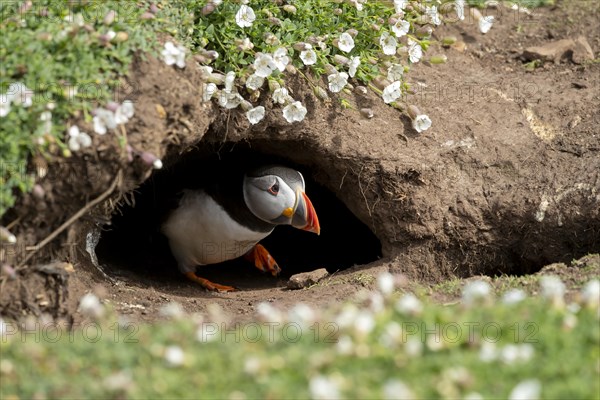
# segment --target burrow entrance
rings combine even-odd
[[[197,274],[220,283],[245,288],[272,287],[280,285],[293,274],[325,267],[330,273],[357,265],[367,264],[380,258],[382,254],[380,242],[367,226],[356,217],[335,194],[314,180],[312,166],[300,165],[260,146],[260,151],[255,148],[252,142],[231,142],[219,143],[203,142],[187,153],[167,158],[164,169],[156,172],[133,193],[125,199],[114,213],[111,222],[104,227],[101,238],[96,250],[99,261],[109,276],[139,281],[142,275],[151,285],[166,281],[187,281],[178,271],[176,262],[171,253],[166,239],[158,230],[168,211],[177,205],[177,194],[184,189],[197,189],[214,179],[220,179],[223,171],[267,164],[281,164],[299,170],[306,180],[306,192],[315,206],[321,225],[321,232],[319,236],[287,226],[278,226],[270,236],[261,242],[274,257],[282,268],[281,277],[277,279],[264,274],[242,259],[198,268]],[[288,143],[302,153],[302,146],[295,142]]]

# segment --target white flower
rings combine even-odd
[[[204,102],[208,102],[213,96],[216,93],[217,89],[217,85],[214,83],[210,83],[206,84],[206,82],[203,87],[204,88],[202,97],[203,101]]]
[[[264,83],[264,77],[262,77],[256,74],[251,74],[246,80],[246,87],[251,90],[257,90],[261,88]]]
[[[431,119],[426,115],[424,114],[420,114],[422,115],[417,115],[415,119],[412,120],[412,125],[415,130],[419,133],[428,129],[431,127],[432,123]]]
[[[11,99],[14,104],[22,104],[26,108],[32,105],[34,92],[21,82],[15,82],[10,84],[8,90],[7,94]]]
[[[390,295],[394,291],[395,285],[395,279],[393,275],[388,272],[385,272],[378,275],[377,280],[377,285],[380,291],[384,295]]]
[[[290,60],[288,56],[288,52],[286,48],[282,47],[279,47],[273,54],[273,60],[278,70],[282,72],[284,71],[286,66],[288,65]]]
[[[300,57],[305,66],[306,65],[312,65],[316,63],[317,61],[317,56],[314,50],[310,49],[305,49],[307,50],[303,50],[300,54]]]
[[[286,106],[283,110],[283,115],[287,122],[291,123],[295,121],[301,121],[306,117],[307,110],[300,101],[296,101]]]
[[[439,16],[438,11],[436,6],[432,6],[430,7],[426,7],[425,13],[428,15],[431,20],[432,23],[436,25],[440,25],[441,24],[441,20]]]
[[[264,118],[265,114],[265,110],[264,106],[257,106],[247,111],[246,114],[247,118],[251,124],[255,124],[259,122]]]
[[[93,294],[89,293],[81,297],[79,304],[79,312],[87,316],[96,318],[97,317],[101,317],[104,313],[104,308],[100,302],[99,298]]]
[[[533,357],[534,353],[534,349],[532,345],[528,343],[522,344],[508,344],[501,349],[500,354],[500,360],[507,365],[511,365],[515,363],[521,362],[525,362],[529,360]]]
[[[182,46],[176,46],[171,42],[169,41],[165,43],[164,48],[161,53],[166,64],[171,65],[175,64],[180,68],[185,68],[185,60],[186,48]]]
[[[480,280],[473,280],[475,281],[468,282],[463,289],[462,294],[462,299],[464,303],[468,305],[472,305],[491,296],[491,286],[487,282]],[[415,120],[419,117],[420,116],[416,116]],[[414,127],[414,120],[413,125]]]
[[[338,72],[328,76],[329,88],[330,92],[336,93],[340,92],[346,85],[348,80],[348,74],[345,72]]]
[[[365,335],[369,333],[374,329],[375,325],[375,321],[371,312],[367,311],[360,311],[356,316],[354,323],[354,328],[357,334],[361,335]]]
[[[541,295],[547,299],[561,303],[563,299],[565,292],[565,286],[558,276],[548,275],[550,276],[542,276],[540,279]]]
[[[527,295],[526,294],[523,290],[519,289],[512,289],[506,292],[505,292],[501,300],[503,304],[512,305],[512,304],[516,304],[526,299]]]
[[[357,69],[361,62],[359,56],[354,56],[350,58],[350,61],[348,73],[350,77],[354,77],[356,73]]]
[[[8,94],[0,94],[0,117],[5,117],[10,111],[12,99],[12,96],[7,93]]]
[[[408,3],[409,0],[394,0],[394,2],[395,12],[398,13],[404,10],[404,9]]]
[[[313,309],[309,306],[303,303],[299,303],[292,308],[289,312],[288,318],[290,322],[296,322],[302,326],[309,326],[315,319],[315,313]]]
[[[233,109],[239,106],[243,99],[239,93],[235,92],[231,92],[229,93],[225,91],[219,91],[219,106],[229,109]]]
[[[393,63],[389,68],[388,66],[387,75],[387,79],[392,82],[396,81],[400,81],[402,79],[404,72],[404,68],[402,65]]]
[[[234,71],[230,71],[226,73],[225,78],[224,87],[225,85],[224,91],[228,93],[230,93],[234,92],[234,88],[235,78],[236,76]]]
[[[348,0],[350,4],[355,6],[358,12],[363,10],[363,5],[361,1],[359,0]]]
[[[310,379],[309,385],[309,389],[312,399],[318,400],[333,399],[340,399],[340,395],[339,391],[338,386],[335,381],[322,375],[318,375]]]
[[[498,351],[495,342],[484,341],[481,346],[479,353],[479,357],[480,361],[487,363],[494,361],[498,356]]]
[[[408,41],[408,50],[409,58],[412,63],[417,63],[421,59],[423,52],[422,54],[422,49],[421,45],[417,42],[409,38]]]
[[[410,28],[410,23],[407,21],[403,20],[399,20],[392,26],[392,30],[395,34],[397,38],[404,36],[407,34]]]
[[[250,356],[244,360],[244,372],[249,375],[253,376],[258,374],[262,368],[262,364],[263,364],[259,358],[254,356]]]
[[[416,397],[407,385],[401,381],[396,379],[393,379],[386,382],[383,387],[383,398],[387,400],[404,399],[412,399]]]
[[[407,340],[405,344],[404,349],[407,355],[411,357],[417,357],[421,355],[423,351],[423,346],[424,348],[423,342],[418,338],[414,338],[412,337]]]
[[[509,396],[509,400],[538,400],[540,397],[541,387],[541,383],[536,379],[531,379],[520,382],[517,386],[514,387]]]
[[[196,338],[199,342],[203,343],[207,343],[219,339],[220,337],[219,327],[217,323],[206,323],[202,322],[198,328],[196,332]]]
[[[184,317],[185,313],[182,305],[174,301],[172,301],[164,305],[160,308],[159,313],[162,316],[169,318],[179,318]]]
[[[600,282],[597,278],[588,282],[584,286],[581,291],[581,297],[584,303],[589,307],[594,308],[598,308],[600,305]]]
[[[484,34],[488,32],[491,28],[493,23],[494,17],[495,16],[485,16],[481,18],[478,21],[480,32]]]
[[[238,26],[243,28],[252,26],[252,25],[256,18],[256,16],[253,9],[246,5],[242,5],[236,14],[235,19]]]
[[[400,298],[396,303],[394,308],[400,313],[406,315],[419,315],[422,311],[423,307],[421,303],[418,298],[411,293],[407,293]]]
[[[349,33],[345,32],[340,35],[338,42],[338,47],[341,51],[346,52],[350,52],[354,47],[355,46],[353,37],[349,34]]]
[[[254,65],[255,73],[259,76],[263,77],[267,77],[271,75],[274,70],[278,68],[273,58],[270,54],[261,53],[257,53],[257,57],[255,58]]]
[[[345,335],[341,335],[343,336],[340,336],[335,346],[338,353],[344,355],[351,355],[354,349],[354,344],[352,340],[349,336]]]
[[[345,304],[340,313],[335,317],[335,322],[339,327],[341,329],[345,329],[353,325],[355,320],[358,313],[357,307],[352,304]]]
[[[106,36],[108,39],[108,41],[112,41],[116,36],[116,32],[113,30],[109,30],[108,32],[107,30]]]
[[[400,81],[395,81],[384,88],[382,97],[385,103],[388,104],[394,101],[400,97],[401,96],[400,85]]]
[[[279,104],[285,104],[288,99],[289,95],[289,91],[285,88],[278,88],[273,91],[272,98],[273,102]]]
[[[394,55],[396,52],[397,46],[397,42],[396,38],[391,35],[387,32],[383,32],[380,38],[380,44],[385,55]]]
[[[164,357],[169,367],[178,367],[184,364],[185,359],[185,355],[181,347],[174,345],[167,347],[164,354]]]
[[[103,108],[99,108],[95,110],[95,115],[93,118],[93,126],[96,133],[100,135],[104,135],[107,131],[107,129],[115,129],[117,125],[114,113],[111,111]]]
[[[465,16],[464,8],[465,6],[465,0],[455,0],[455,8],[457,15],[457,16],[460,20],[464,20]]]
[[[92,145],[92,140],[88,134],[84,132],[80,132],[78,126],[74,125],[69,128],[68,133],[69,137],[68,144],[70,151],[78,151],[82,148],[86,148]]]
[[[265,302],[260,302],[257,307],[257,313],[261,320],[267,322],[272,322],[277,323],[283,321],[283,317],[281,312],[270,304]]]
[[[378,313],[384,310],[385,306],[385,300],[382,294],[378,292],[372,292],[370,296],[369,297],[369,307],[373,313]]]
[[[127,122],[134,114],[134,108],[132,100],[125,100],[116,110],[114,114],[114,119],[117,124],[123,124]]]
[[[379,341],[384,347],[389,348],[395,348],[402,340],[402,335],[403,331],[400,325],[396,322],[392,321],[385,326],[384,331],[380,337]]]

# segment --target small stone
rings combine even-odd
[[[329,275],[329,274],[325,268],[321,268],[313,271],[296,274],[290,277],[290,278],[286,286],[290,289],[300,289],[305,288],[317,283]]]
[[[535,46],[526,48],[522,55],[526,60],[530,61],[538,59],[544,61],[553,61],[556,63],[563,59],[571,59],[576,64],[581,64],[587,61],[594,59],[594,54],[586,38],[580,35],[576,40],[568,39],[564,39],[548,43],[542,46]]]
[[[573,53],[571,57],[574,64],[582,64],[586,61],[594,60],[594,54],[592,49],[587,40],[584,36],[579,36],[575,41],[575,45],[573,49]]]
[[[548,43],[542,46],[535,46],[526,48],[522,55],[526,60],[530,61],[538,59],[544,61],[552,61],[557,62],[566,57],[568,52],[574,48],[575,44],[573,40],[569,39],[564,39]]]
[[[582,120],[581,116],[577,115],[575,115],[572,120],[568,123],[568,127],[571,129],[574,129]]]

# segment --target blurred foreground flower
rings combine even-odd
[[[330,399],[340,399],[340,395],[338,386],[336,382],[330,378],[326,377],[322,375],[318,375],[310,379],[309,385],[309,389],[312,399],[323,399],[321,400]]]
[[[470,306],[484,302],[491,298],[491,286],[487,282],[480,280],[473,280],[475,281],[468,282],[463,289],[462,296],[463,303]]]
[[[550,301],[554,307],[560,308],[564,306],[564,296],[566,288],[564,284],[559,277],[551,275],[546,276],[542,276],[539,283],[540,283],[541,292],[542,296]]]
[[[170,345],[165,350],[164,357],[166,361],[168,366],[173,367],[178,367],[183,365],[185,361],[185,355],[181,347],[174,345]]]
[[[536,379],[531,379],[520,382],[517,386],[514,387],[509,396],[509,400],[538,400],[540,397],[541,387],[541,383]]]
[[[587,307],[594,308],[600,308],[600,280],[595,279],[590,281],[585,284],[581,291],[581,296],[582,300]]]
[[[83,315],[94,318],[99,318],[103,316],[105,311],[104,307],[97,296],[91,293],[87,293],[89,294],[84,295],[80,300],[78,309]]]
[[[420,301],[413,293],[408,293],[404,295],[396,302],[395,307],[396,310],[403,315],[414,316],[421,314],[423,307]]]
[[[380,291],[384,295],[390,295],[394,291],[395,285],[395,278],[391,273],[387,272],[382,272],[384,273],[379,274],[377,278],[377,285]]]
[[[516,304],[526,299],[527,295],[523,290],[519,289],[512,289],[506,292],[505,292],[501,300],[503,304],[512,305],[512,304]]]

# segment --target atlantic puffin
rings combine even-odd
[[[197,266],[219,263],[243,256],[261,270],[276,276],[281,272],[278,264],[264,247],[258,243],[272,232],[277,225],[290,225],[296,228],[315,233],[320,234],[319,220],[312,204],[305,192],[305,182],[301,172],[279,165],[268,165],[255,168],[245,173],[232,174],[200,189],[184,191],[176,209],[171,212],[161,227],[162,233],[167,237],[171,251],[177,261],[179,269],[186,277],[210,290],[224,292],[236,290],[235,287],[218,284],[196,275],[195,271]]]

